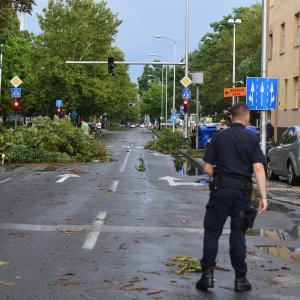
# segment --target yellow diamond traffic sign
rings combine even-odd
[[[187,88],[192,82],[192,80],[187,76],[185,76],[180,82],[183,86]]]
[[[12,85],[16,88],[20,85],[22,84],[22,80],[17,76],[16,76],[10,81]]]

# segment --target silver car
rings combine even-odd
[[[276,180],[280,176],[288,177],[288,180],[291,185],[295,185],[300,184],[300,125],[288,128],[278,140],[276,146],[269,150],[267,157],[268,161],[267,170],[267,175],[268,179],[272,180]]]

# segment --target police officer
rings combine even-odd
[[[229,128],[220,132],[213,137],[204,157],[204,170],[211,178],[211,182],[210,186],[211,192],[209,201],[206,207],[206,212],[204,220],[204,238],[203,257],[201,261],[202,269],[203,273],[201,279],[196,283],[196,288],[202,290],[214,287],[214,274],[213,270],[216,265],[216,260],[218,249],[218,242],[227,218],[231,216],[230,251],[230,256],[232,265],[235,271],[235,292],[242,292],[251,290],[251,285],[246,276],[247,271],[246,256],[246,247],[245,234],[249,226],[247,215],[251,201],[252,176],[253,172],[255,173],[261,197],[257,213],[261,214],[265,212],[267,207],[265,176],[264,164],[266,163],[266,159],[261,150],[258,138],[246,130],[245,126],[249,124],[250,116],[250,112],[248,106],[244,103],[239,102],[233,105],[231,113],[232,126]],[[257,211],[255,210],[253,222]]]

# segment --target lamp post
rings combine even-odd
[[[228,24],[231,24],[233,27],[233,64],[232,81],[232,86],[234,89],[236,82],[236,78],[235,80],[236,74],[236,25],[238,25],[242,23],[241,19],[232,19],[232,18],[228,20]],[[235,102],[235,98],[233,95],[232,100],[232,106]]]
[[[2,83],[2,75],[3,59],[3,44],[1,44],[0,47],[0,99],[1,101],[1,97]]]
[[[167,129],[168,110],[168,66],[166,66],[166,76],[165,83],[166,81],[165,96],[165,100],[166,98],[165,105],[165,125]],[[157,54],[150,54],[150,56],[161,58],[165,60],[166,61],[168,61],[168,59],[164,57]],[[163,74],[163,71],[162,72]]]
[[[159,77],[151,75],[150,73],[148,76],[149,77],[154,77],[158,79],[162,86],[161,101],[161,110],[160,125],[160,130],[162,129],[161,127],[161,123],[163,115],[163,104],[164,98],[163,100],[164,96],[164,78],[163,67],[162,69],[161,76],[161,80]]]
[[[176,67],[174,64],[173,71],[173,107],[171,108],[175,109],[176,93]],[[154,35],[154,38],[163,39],[169,40],[169,41],[173,42],[174,46],[174,53],[173,60],[175,63],[176,59],[177,44],[176,40],[175,40],[171,38],[158,35]],[[173,134],[175,131],[175,123],[173,120]]]

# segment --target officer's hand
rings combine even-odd
[[[266,212],[267,208],[268,208],[268,204],[267,199],[261,199],[259,203],[258,214],[261,215]]]

